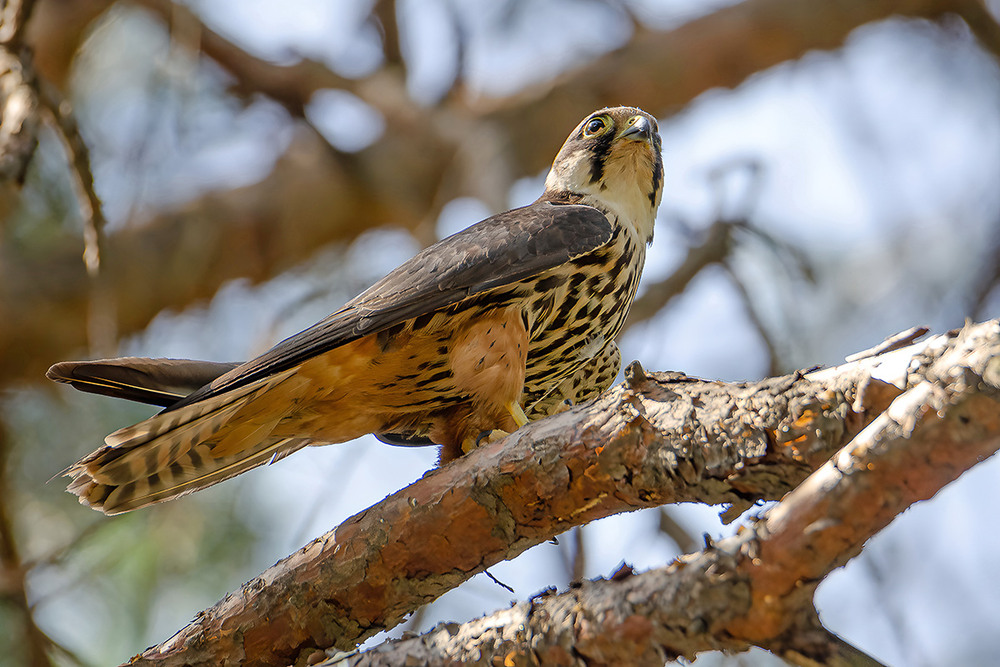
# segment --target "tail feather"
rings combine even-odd
[[[294,368],[283,372],[208,399],[158,414],[143,422],[117,431],[106,438],[106,445],[70,467],[64,475],[71,478],[68,490],[80,497],[80,502],[109,514],[117,514],[183,495],[222,481],[249,469],[277,459],[308,444],[308,439],[271,436],[271,432],[286,412],[269,407],[257,413],[253,400],[294,375]]]
[[[70,469],[66,475],[73,478],[67,489],[80,498],[80,502],[110,515],[126,512],[180,496],[210,486],[258,466],[272,462],[308,444],[308,439],[268,438],[246,451],[223,457],[212,457],[209,445],[201,444],[192,448],[170,465],[149,474],[119,483],[97,481],[87,470],[76,467]]]
[[[168,427],[156,425],[148,429],[142,428],[124,435],[119,439],[120,430],[105,438],[108,445],[87,457],[81,463],[99,462],[99,468],[95,468],[93,474],[95,480],[105,483],[120,484],[132,479],[138,474],[148,474],[174,463],[189,449],[217,433],[237,411],[248,403],[245,398],[204,414],[191,416],[190,420]]]
[[[199,437],[204,438],[216,431],[232,417],[233,413],[244,407],[252,395],[246,395],[241,392],[236,394],[224,394],[209,400],[194,403],[179,410],[161,413],[136,424],[119,429],[105,437],[105,443],[112,448],[125,449],[139,446],[167,433],[173,433],[180,437],[187,431],[194,429]]]
[[[176,498],[218,483],[251,469],[274,461],[307,445],[309,441],[301,438],[271,438],[260,443],[251,451],[219,458],[211,458],[208,445],[199,445],[188,452],[195,454],[199,465],[193,465],[183,457],[172,465],[150,475],[119,485],[101,483],[84,474],[75,478],[68,489],[80,497],[80,502],[110,515],[131,511],[166,500]],[[211,461],[212,465],[210,469],[202,465],[206,461]]]
[[[105,443],[113,447],[124,447],[137,445],[151,440],[163,434],[196,422],[199,426],[199,434],[209,431],[218,430],[232,415],[237,410],[256,397],[283,382],[295,373],[293,368],[208,399],[198,401],[174,410],[167,410],[137,424],[120,429],[105,437]]]

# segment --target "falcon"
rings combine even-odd
[[[544,192],[535,203],[487,218],[423,250],[331,315],[244,364],[136,358],[56,363],[46,376],[81,390],[163,406],[161,413],[110,434],[101,447],[64,471],[81,503],[114,515],[194,492],[311,445],[339,443],[371,433],[391,445],[439,445],[442,464],[543,416],[604,392],[618,372],[620,357],[614,338],[620,332],[637,288],[662,191],[662,154],[656,119],[635,107],[613,107],[591,112],[571,133],[556,156],[545,182]]]

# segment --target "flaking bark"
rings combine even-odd
[[[510,665],[662,665],[666,660],[710,650],[744,650],[752,645],[762,646],[796,664],[877,664],[821,629],[813,604],[815,589],[825,576],[859,552],[864,542],[915,501],[928,498],[967,469],[993,454],[1000,445],[1000,399],[997,368],[1000,364],[1000,331],[995,322],[968,329],[957,339],[937,338],[927,343],[923,354],[906,351],[917,364],[906,381],[907,389],[858,435],[749,528],[696,554],[681,557],[671,565],[635,576],[626,568],[608,580],[588,582],[561,595],[535,599],[462,625],[444,624],[419,637],[389,642],[367,652],[320,663],[328,667],[442,664],[496,664],[497,658]],[[848,366],[821,374],[831,378],[852,374]]]

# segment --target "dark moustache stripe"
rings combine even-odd
[[[595,183],[603,179],[606,160],[610,152],[614,137],[614,132],[610,130],[595,140],[594,140],[590,149],[591,157],[590,182]]]

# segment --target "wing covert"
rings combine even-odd
[[[470,296],[525,279],[599,248],[612,239],[612,225],[601,211],[589,206],[537,201],[531,205],[495,215],[471,226],[423,250],[335,312],[311,327],[284,340],[262,355],[234,369],[165,410],[169,411],[295,366],[309,358],[412,318],[456,303]]]

